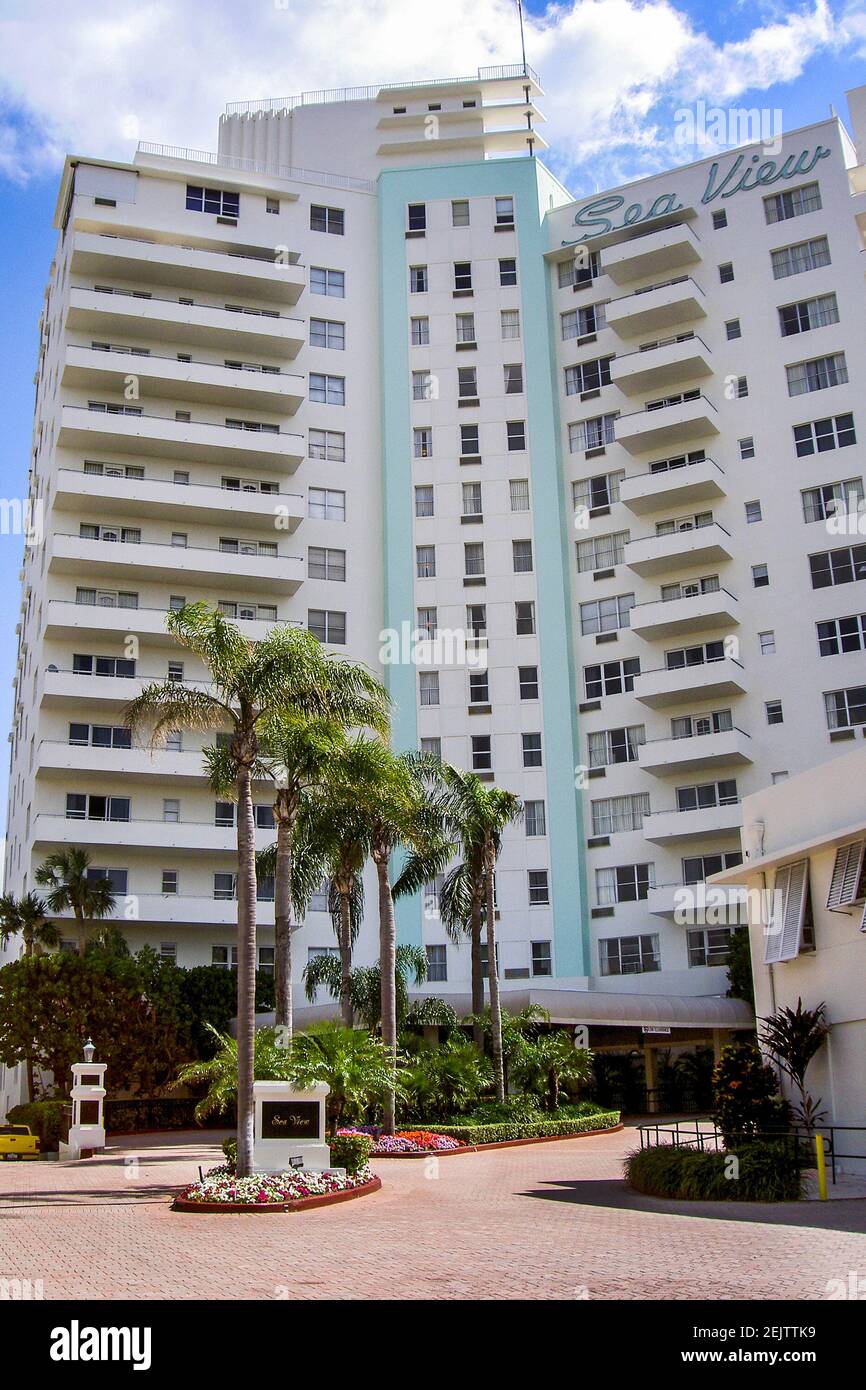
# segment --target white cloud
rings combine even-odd
[[[215,149],[218,116],[228,100],[287,95],[304,90],[473,72],[478,65],[514,61],[520,50],[514,0],[437,0],[267,0],[145,0],[106,11],[104,0],[80,0],[61,9],[54,0],[12,0],[0,22],[0,174],[21,180],[55,170],[66,151],[130,158],[137,137],[196,148]],[[812,57],[834,46],[863,44],[862,0],[854,0],[842,22],[835,22],[826,0],[817,0],[781,17],[774,9],[755,8],[755,28],[738,42],[716,44],[673,0],[564,0],[539,16],[527,15],[527,53],[545,82],[546,136],[555,150],[554,167],[584,185],[601,169],[605,181],[663,166],[673,147],[672,106],[700,96],[730,102],[749,89],[762,89],[797,78]]]

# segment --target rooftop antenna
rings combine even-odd
[[[519,18],[522,64],[522,72],[525,79],[528,75],[525,46],[525,39],[522,0],[516,0]],[[530,86],[528,82],[524,85],[525,100],[528,108],[526,113],[528,129],[530,133],[528,139],[528,148],[529,156],[532,157],[534,152],[534,142],[532,134],[532,118],[530,104]]]

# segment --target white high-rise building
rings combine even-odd
[[[741,797],[845,751],[866,719],[866,526],[852,505],[864,498],[860,399],[866,377],[863,229],[866,225],[866,87],[850,98],[858,149],[836,117],[785,135],[774,148],[752,145],[577,202],[540,162],[538,79],[523,66],[462,78],[232,105],[220,123],[218,155],[143,144],[132,163],[69,157],[57,206],[58,243],[42,314],[30,487],[34,521],[45,528],[25,547],[10,782],[6,889],[26,892],[44,855],[59,846],[82,845],[116,886],[122,928],[133,950],[148,941],[180,964],[232,963],[234,808],[215,803],[202,775],[201,738],[186,733],[157,754],[132,745],[119,714],[144,682],[205,676],[165,635],[165,612],[195,598],[219,604],[254,638],[278,621],[307,625],[330,646],[383,671],[395,702],[395,744],[430,749],[519,793],[527,816],[506,835],[497,881],[501,979],[514,1005],[538,998],[560,1019],[592,1025],[593,1044],[631,1045],[644,1027],[686,1044],[750,1024],[747,1005],[724,998],[727,927],[681,924],[675,891],[738,861]],[[400,934],[428,949],[431,992],[466,1003],[470,951],[450,944],[430,904],[400,904]],[[297,959],[336,944],[321,897],[297,936]],[[273,906],[260,901],[259,963],[273,962]],[[429,665],[418,661],[417,633],[444,636]],[[261,844],[271,836],[268,787],[261,787]],[[373,923],[359,941],[358,960],[375,957]],[[455,633],[487,640],[453,651]]]

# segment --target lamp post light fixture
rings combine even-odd
[[[93,1061],[95,1054],[95,1047],[90,1038],[88,1038],[83,1048],[83,1052],[84,1060],[88,1063]]]

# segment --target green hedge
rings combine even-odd
[[[599,1111],[582,1117],[565,1120],[541,1119],[530,1122],[513,1122],[497,1124],[456,1124],[452,1125],[426,1124],[422,1126],[427,1131],[457,1138],[469,1144],[480,1144],[541,1137],[564,1137],[599,1129],[611,1129],[620,1122],[620,1111]]]
[[[62,1128],[64,1101],[45,1100],[45,1101],[23,1103],[12,1107],[7,1113],[7,1122],[11,1124],[27,1125],[33,1133],[39,1137],[41,1152],[57,1151]]]
[[[624,1167],[625,1178],[634,1189],[645,1194],[682,1200],[771,1202],[797,1200],[802,1196],[803,1180],[795,1149],[791,1144],[752,1141],[741,1145],[737,1151],[716,1153],[663,1145],[636,1151],[627,1157]],[[729,1161],[734,1155],[739,1161],[739,1170],[737,1176],[732,1175]]]
[[[373,1142],[372,1137],[364,1135],[336,1135],[329,1138],[330,1156],[331,1166],[345,1168],[348,1175],[352,1175],[368,1164]]]

